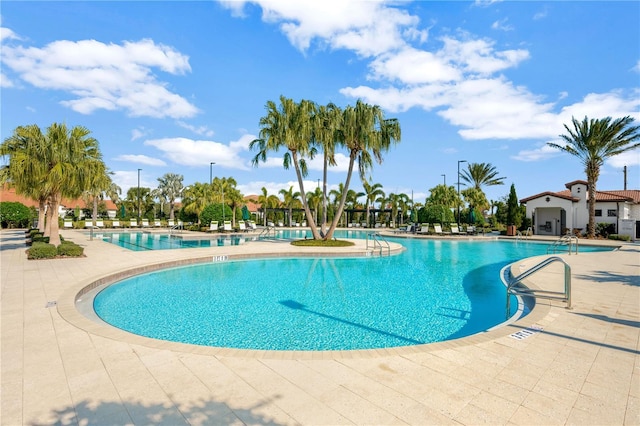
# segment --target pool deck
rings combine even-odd
[[[27,261],[24,231],[6,230],[0,231],[1,334],[0,338],[1,386],[0,425],[11,425],[225,424],[297,425],[390,424],[501,424],[516,425],[548,424],[640,425],[640,244],[621,244],[619,251],[559,255],[572,267],[573,309],[566,310],[563,303],[540,300],[531,314],[515,323],[482,334],[447,342],[386,350],[330,352],[250,351],[195,347],[140,338],[88,320],[73,309],[75,294],[86,286],[111,274],[170,261],[185,262],[192,258],[224,259],[239,256],[292,254],[292,245],[275,242],[252,242],[244,245],[164,251],[132,252],[75,231],[62,230],[64,237],[85,246],[85,258]],[[555,264],[533,276],[529,285],[548,288],[562,282],[561,264]],[[519,261],[515,268],[522,271],[536,264],[540,258]],[[360,243],[343,253],[364,255],[365,249]],[[302,248],[303,254],[310,255],[315,249]]]

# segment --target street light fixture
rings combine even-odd
[[[458,170],[457,171],[457,182],[458,202],[458,212],[457,223],[459,226],[460,222],[460,200],[459,202],[460,196],[460,163],[465,163],[468,161],[464,160],[458,160],[457,165]]]
[[[209,183],[212,184],[212,166],[216,164],[215,162],[210,162],[210,178]]]
[[[446,188],[446,174],[442,174],[441,176],[443,176],[443,183]]]
[[[138,221],[140,221],[141,213],[140,215],[141,206],[140,208],[141,203],[140,196],[140,173],[142,169],[138,168],[137,170],[138,176],[137,184],[137,188],[138,208]]]

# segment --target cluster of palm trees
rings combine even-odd
[[[285,169],[294,168],[298,182],[302,207],[314,239],[331,239],[344,209],[354,167],[357,163],[361,180],[365,182],[374,161],[382,162],[382,154],[390,148],[391,144],[399,142],[401,137],[400,125],[397,119],[387,119],[379,106],[367,104],[359,100],[355,106],[348,106],[343,109],[331,103],[324,107],[306,99],[299,102],[281,96],[279,105],[269,100],[266,105],[266,115],[259,120],[260,129],[259,138],[251,142],[250,149],[258,151],[253,160],[254,167],[267,160],[268,153],[284,150],[283,165]],[[327,168],[336,165],[335,156],[337,149],[343,149],[348,153],[349,163],[342,196],[338,204],[336,214],[325,232],[327,205]],[[322,193],[323,217],[318,230],[317,222],[311,212],[303,180],[308,175],[307,162],[320,153],[323,157],[323,188]]]
[[[0,145],[0,155],[9,158],[8,163],[0,169],[0,184],[8,183],[15,188],[16,193],[37,201],[39,206],[39,228],[52,244],[58,246],[60,242],[58,214],[60,203],[63,197],[74,199],[80,198],[84,194],[99,194],[110,190],[113,184],[106,166],[103,161],[97,140],[91,136],[89,130],[81,126],[76,126],[70,129],[64,124],[54,123],[43,132],[37,125],[21,126],[15,129],[13,134]]]

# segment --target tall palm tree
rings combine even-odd
[[[25,182],[35,185],[35,189],[26,192],[31,195],[38,194],[38,198],[47,200],[45,227],[45,235],[49,235],[49,242],[56,246],[60,244],[59,226],[58,221],[60,203],[63,197],[78,198],[85,191],[92,187],[95,177],[106,173],[106,167],[102,159],[97,140],[90,136],[90,131],[82,126],[76,126],[69,130],[65,124],[52,123],[44,134],[32,126],[16,129],[15,138],[11,137],[7,143],[9,162],[16,161],[22,163],[26,161],[31,164],[22,164],[29,169],[25,172],[16,172],[16,164],[8,167],[9,174],[17,189],[23,190]]]
[[[184,188],[182,192],[182,198],[183,208],[186,213],[195,214],[197,217],[197,224],[200,225],[200,216],[202,212],[207,205],[207,196],[210,191],[210,185],[205,183],[196,182],[194,184]]]
[[[183,182],[184,177],[181,174],[167,173],[161,177],[156,179],[159,181],[158,188],[160,197],[168,201],[169,205],[169,219],[173,221],[175,213],[175,203],[177,198],[179,198],[184,187]]]
[[[38,202],[38,227],[41,232],[45,233],[45,212],[48,199],[48,195],[42,184],[47,171],[45,163],[34,161],[40,151],[44,150],[47,143],[45,136],[37,125],[21,126],[15,129],[13,135],[6,139],[0,146],[0,155],[9,158],[8,164],[2,167],[0,178],[3,185],[8,184],[15,189],[17,194],[25,196]]]
[[[321,224],[321,232],[324,236],[327,219],[327,176],[328,166],[336,166],[335,156],[335,152],[337,140],[337,130],[341,127],[342,119],[342,113],[341,109],[331,102],[326,106],[319,106],[313,118],[313,134],[314,142],[319,144],[323,152],[323,179],[322,200],[323,214]]]
[[[595,218],[596,186],[601,167],[607,159],[639,147],[640,142],[633,142],[640,139],[639,126],[632,126],[634,119],[628,115],[614,120],[610,117],[599,119],[589,119],[585,116],[581,122],[572,117],[573,130],[565,124],[564,126],[567,133],[558,135],[566,144],[548,143],[548,145],[570,154],[578,158],[584,166],[588,185],[588,197],[589,217],[587,229],[588,238],[595,238]]]
[[[345,182],[345,186],[336,215],[324,239],[331,239],[337,225],[337,220],[341,215],[344,209],[347,193],[356,161],[362,182],[366,180],[366,173],[372,167],[374,158],[379,164],[383,161],[382,153],[388,151],[391,144],[399,141],[401,136],[401,129],[397,119],[385,119],[382,109],[378,106],[372,106],[358,100],[355,107],[348,106],[343,111],[343,122],[339,133],[340,143],[349,151],[349,166]]]
[[[292,210],[296,203],[299,199],[301,197],[301,193],[297,191],[293,191],[293,186],[290,186],[288,190],[282,188],[279,192],[283,197],[283,203],[288,209],[288,226],[292,226]]]
[[[258,152],[251,162],[256,166],[260,161],[265,162],[267,151],[277,151],[281,148],[288,149],[283,158],[283,165],[286,170],[293,164],[297,178],[303,207],[314,239],[320,238],[317,228],[309,209],[304,188],[303,178],[308,174],[306,158],[312,159],[318,151],[312,142],[313,128],[313,116],[317,106],[311,101],[303,100],[298,103],[281,95],[279,108],[272,100],[267,102],[267,114],[260,119],[260,138],[253,140],[250,144],[250,149],[257,149]]]
[[[503,185],[505,177],[497,177],[498,173],[495,167],[489,163],[468,163],[467,170],[463,170],[461,173],[461,181],[465,182],[467,186],[471,186],[481,191],[483,186],[488,186]]]
[[[365,197],[366,211],[366,219],[367,225],[370,225],[369,221],[370,215],[370,210],[379,197],[384,197],[385,194],[380,183],[371,184],[366,181],[362,182],[366,198]]]
[[[323,201],[323,191],[319,188],[315,188],[314,191],[310,191],[307,195],[307,199],[310,207],[315,211],[315,218],[318,222],[318,212]]]

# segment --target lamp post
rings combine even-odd
[[[137,171],[137,178],[138,176],[137,184],[137,188],[138,208],[138,221],[140,221],[140,216],[141,218],[140,211],[141,210],[140,203],[140,173],[142,169],[138,168]]]
[[[212,166],[216,163],[214,162],[210,162],[210,178],[209,183],[212,184]]]
[[[446,188],[446,174],[442,174],[441,176],[443,177],[443,183]]]
[[[457,223],[459,226],[460,222],[460,205],[459,201],[460,197],[460,163],[465,163],[468,161],[464,160],[458,160],[457,165],[458,170],[457,171],[457,182],[458,202],[458,212]]]

